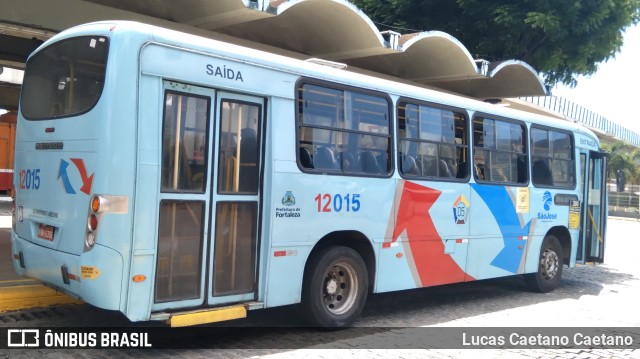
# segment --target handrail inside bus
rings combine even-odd
[[[593,226],[595,228],[598,239],[601,244],[603,243],[603,239],[601,237],[599,229],[595,221],[591,212],[590,208],[587,208],[588,213]]]

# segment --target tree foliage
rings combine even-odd
[[[620,170],[624,172],[627,183],[638,184],[640,181],[640,166],[638,166],[638,162],[640,159],[640,149],[627,145],[621,141],[617,141],[610,145],[603,143],[600,145],[609,155],[607,171],[607,180],[614,178],[618,170]]]
[[[640,21],[640,0],[571,0],[567,1],[543,0],[351,0],[354,4],[362,9],[383,30],[389,29],[405,33],[420,31],[439,30],[450,34],[460,40],[473,56],[492,61],[515,59],[525,61],[543,74],[547,83],[551,85],[561,82],[568,85],[576,85],[576,75],[590,75],[597,71],[598,64],[611,58],[620,50],[623,41],[624,29]]]

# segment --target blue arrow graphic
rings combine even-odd
[[[76,194],[76,193],[73,188],[68,177],[67,170],[69,164],[66,160],[61,160],[58,177],[57,176],[58,179],[62,178],[62,180],[66,193],[71,194]]]
[[[522,228],[513,202],[505,187],[488,186],[472,184],[472,188],[479,194],[489,208],[499,227],[503,238],[504,247],[492,261],[491,265],[508,271],[516,274],[524,251],[518,248],[518,245],[523,245],[527,242],[518,238],[529,235],[531,220]]]

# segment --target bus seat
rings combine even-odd
[[[401,155],[401,158],[404,157],[401,162],[402,164],[402,173],[406,175],[414,175],[418,176],[421,175],[420,170],[414,157],[413,157],[409,155]]]
[[[359,171],[359,167],[355,157],[351,152],[344,151],[339,153],[339,164],[343,171],[348,172],[357,172]]]
[[[534,161],[532,168],[532,175],[533,183],[537,185],[542,185],[553,186],[553,179],[551,171],[548,164],[545,160],[542,159]]]
[[[380,168],[375,156],[372,152],[368,151],[363,151],[360,155],[360,161],[363,171],[367,173],[371,173],[375,174],[380,173]]]
[[[317,147],[315,155],[313,157],[313,164],[316,169],[337,169],[337,163],[333,152],[330,148],[326,147]]]
[[[311,155],[308,149],[304,147],[300,147],[299,150],[299,154],[300,164],[305,168],[313,168],[313,164]]]
[[[448,163],[444,160],[440,159],[439,162],[439,177],[452,177],[452,171]]]

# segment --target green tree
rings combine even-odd
[[[546,0],[388,0],[351,0],[354,4],[362,9],[383,30],[389,29],[405,33],[429,30],[439,30],[450,34],[460,40],[473,56],[492,61],[515,59],[526,62],[542,73],[550,86],[560,82],[569,85],[576,85],[576,75],[590,75],[597,71],[598,64],[615,56],[623,42],[624,29],[640,21],[640,0],[580,0],[568,1]]]
[[[620,141],[617,141],[610,145],[601,144],[601,146],[609,155],[607,173],[607,180],[614,178],[618,170],[620,170],[624,172],[627,184],[638,184],[640,179],[640,168],[638,165],[638,160],[640,160],[640,149],[629,146]]]

